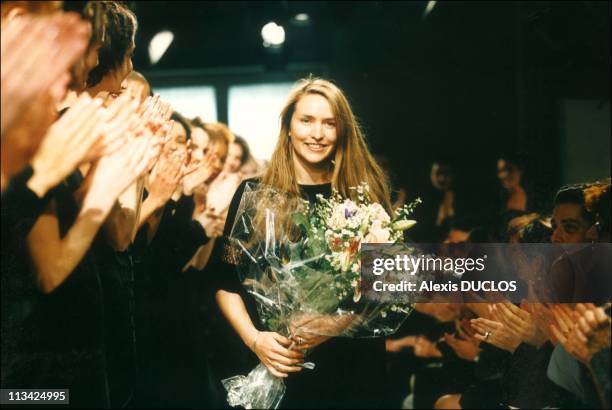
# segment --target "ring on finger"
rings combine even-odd
[[[488,340],[489,336],[490,338],[491,333],[490,331],[486,331],[484,335],[484,339],[487,340]]]

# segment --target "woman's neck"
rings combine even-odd
[[[324,162],[319,166],[313,166],[310,164],[306,164],[302,161],[300,161],[294,154],[293,159],[295,172],[298,184],[305,185],[317,185],[331,182],[331,176],[330,167],[328,162]]]

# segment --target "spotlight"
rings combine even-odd
[[[426,7],[422,16],[422,19],[424,19],[431,13],[435,6],[437,2],[436,0],[430,0],[429,2],[428,0]]]
[[[299,13],[294,17],[296,21],[302,22],[306,22],[309,21],[310,17],[307,13]]]
[[[282,26],[278,25],[274,22],[270,22],[262,27],[261,34],[263,39],[263,43],[264,47],[268,47],[277,48],[281,47],[285,40],[285,32]]]
[[[152,65],[156,64],[160,60],[171,44],[174,38],[174,34],[170,31],[166,30],[158,33],[153,37],[149,45],[148,50],[150,61]]]

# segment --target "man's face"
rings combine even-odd
[[[583,217],[582,212],[583,207],[579,204],[569,203],[562,203],[555,206],[553,211],[552,222],[553,233],[551,239],[552,243],[580,243],[589,241],[587,234],[592,225]]]

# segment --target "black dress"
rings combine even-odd
[[[313,349],[306,360],[316,363],[316,369],[292,374],[285,380],[287,389],[280,406],[284,408],[378,408],[385,405],[385,344],[383,338],[370,338],[356,339],[337,337],[329,340]],[[213,368],[218,380],[240,374],[246,374],[258,364],[258,359],[241,341],[237,334],[217,311],[217,326],[215,330],[216,358]],[[235,267],[222,255],[228,243],[221,238],[215,245],[207,270],[213,284],[213,290],[224,290],[240,294],[255,326],[261,330],[265,330],[258,317],[256,305],[253,299],[240,284]],[[223,239],[230,234],[246,183],[255,181],[250,180],[242,183],[237,190],[230,205]],[[317,193],[329,198],[331,194],[331,183],[320,185],[299,185],[304,198],[314,203]]]

